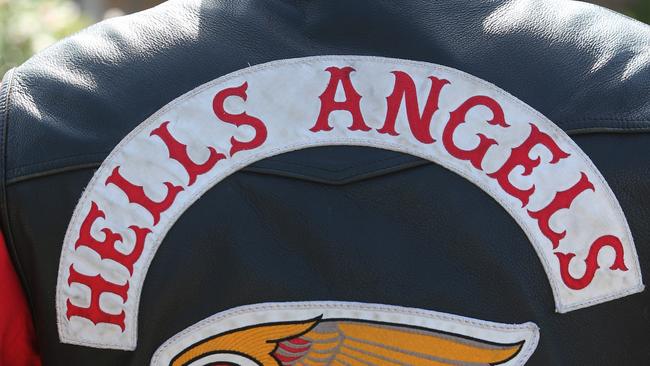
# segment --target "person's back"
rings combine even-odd
[[[642,289],[650,264],[650,27],[593,5],[566,1],[253,1],[171,1],[150,10],[103,22],[54,45],[4,76],[0,95],[2,234],[25,292],[43,365],[646,365],[650,357],[650,295]],[[5,346],[2,356],[10,360],[12,350]]]

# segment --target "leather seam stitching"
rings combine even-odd
[[[8,71],[5,77],[7,84],[5,87],[0,89],[0,110],[2,114],[0,121],[0,185],[0,201],[2,220],[5,224],[5,241],[13,259],[13,263],[16,271],[22,283],[22,287],[25,292],[26,297],[32,318],[34,320],[34,307],[32,299],[31,289],[16,250],[14,237],[9,214],[7,190],[7,173],[6,169],[7,155],[7,141],[9,122],[9,115],[11,94],[14,84],[14,76],[15,68]],[[37,322],[33,321],[35,330]]]
[[[641,135],[650,134],[650,126],[646,127],[597,127],[581,128],[566,130],[565,133],[570,136],[590,134],[637,134]],[[7,185],[15,184],[22,181],[56,174],[79,169],[84,169],[91,166],[100,166],[102,162],[100,160],[91,162],[46,170],[39,172],[15,176],[7,180]],[[32,166],[45,165],[54,162],[84,157],[95,157],[95,155],[106,155],[109,153],[93,153],[89,154],[83,154],[68,156],[63,158],[20,166],[7,171],[9,173],[13,173]],[[315,165],[304,164],[288,161],[268,160],[273,163],[299,165],[308,168],[316,169],[331,172],[339,172],[335,170],[324,169]],[[373,161],[371,164],[377,163],[399,158],[404,156],[399,156]],[[346,168],[340,171],[357,168],[363,164],[357,164]],[[650,122],[642,120],[638,122]],[[284,171],[288,170],[277,169]]]
[[[565,130],[565,133],[570,136],[588,134],[642,134],[642,135],[650,133],[650,126],[637,127],[592,127],[578,128]],[[46,161],[31,163],[7,170],[8,176],[21,170],[35,166],[44,165],[76,158],[96,158],[97,155],[107,156],[110,152],[97,152],[93,153],[73,155]],[[52,171],[57,172],[61,170],[74,170],[74,164],[73,166],[57,168],[12,177],[9,181],[11,185],[16,181],[20,181],[28,179],[33,175],[42,176],[48,175]],[[303,164],[295,162],[274,160],[270,159],[274,163],[300,165],[304,167],[331,172],[336,172],[356,168],[365,164],[364,163],[348,166],[340,170],[335,170],[325,169],[315,165]],[[88,165],[95,164],[100,165],[103,160],[101,161],[93,161],[78,165]],[[384,159],[376,160],[371,163],[382,162],[400,157],[391,157]],[[650,123],[650,120],[636,120],[632,122]]]

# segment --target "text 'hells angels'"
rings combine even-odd
[[[385,118],[380,128],[371,128],[364,119],[360,104],[362,98],[351,79],[353,67],[328,67],[323,72],[327,73],[328,81],[319,97],[320,109],[317,118],[307,127],[310,134],[326,134],[336,128],[346,128],[361,137],[370,132],[392,138],[409,132],[421,145],[442,144],[445,152],[455,159],[469,162],[477,174],[483,174],[497,182],[503,192],[520,202],[522,212],[537,222],[538,229],[552,247],[564,284],[569,288],[577,291],[588,287],[599,268],[598,255],[602,248],[609,247],[615,251],[615,258],[609,270],[627,271],[621,239],[614,235],[604,235],[585,245],[590,248],[584,262],[584,275],[575,278],[569,271],[569,265],[577,254],[561,249],[567,231],[559,232],[552,230],[551,217],[560,210],[569,208],[574,200],[584,192],[596,189],[587,172],[575,172],[579,177],[569,189],[556,192],[553,199],[544,208],[534,211],[527,209],[530,197],[540,187],[518,188],[511,180],[511,173],[516,170],[527,177],[542,165],[552,166],[569,156],[551,136],[541,131],[537,124],[531,123],[529,136],[518,146],[513,147],[503,165],[491,173],[484,172],[484,160],[489,150],[499,143],[499,135],[476,134],[479,144],[472,149],[461,148],[453,140],[454,133],[465,121],[467,113],[475,107],[489,108],[493,117],[487,123],[505,131],[510,127],[500,104],[493,98],[481,95],[468,95],[450,114],[442,130],[441,141],[434,139],[431,133],[432,119],[438,110],[441,92],[454,86],[447,80],[429,76],[428,97],[418,100],[414,79],[404,71],[393,71],[394,84],[391,93],[385,98]],[[218,151],[214,146],[191,146],[208,149],[209,155],[205,161],[197,162],[188,155],[188,147],[193,142],[181,141],[168,129],[172,121],[162,122],[151,131],[149,137],[165,144],[168,154],[164,159],[173,159],[181,165],[187,174],[187,183],[179,185],[164,181],[155,183],[166,186],[166,196],[161,200],[154,200],[148,196],[143,186],[135,184],[121,174],[120,165],[114,166],[110,175],[105,181],[105,186],[114,185],[125,194],[130,203],[141,206],[151,215],[151,227],[130,226],[134,240],[131,251],[127,254],[116,249],[116,243],[123,241],[123,234],[101,224],[107,213],[94,200],[89,208],[78,233],[75,248],[86,247],[95,252],[103,259],[113,260],[123,266],[131,275],[147,244],[149,235],[160,220],[161,214],[170,209],[185,189],[195,184],[205,174],[220,167],[220,162],[231,158],[240,152],[257,149],[266,143],[270,126],[264,122],[264,116],[254,116],[244,112],[236,114],[227,112],[224,105],[228,98],[239,98],[245,102],[248,97],[248,82],[238,86],[226,88],[217,92],[212,101],[215,123],[231,124],[238,127],[245,126],[255,132],[252,138],[244,141],[231,137],[229,151]],[[125,330],[125,311],[118,314],[106,313],[100,306],[100,296],[105,293],[116,294],[126,303],[129,283],[113,283],[101,275],[89,276],[81,273],[71,264],[67,284],[78,283],[90,289],[90,304],[86,306],[75,305],[68,298],[66,315],[69,320],[73,316],[86,318],[95,324],[107,323],[116,325]],[[348,126],[331,126],[330,114],[336,111],[348,112],[352,119]],[[541,148],[550,153],[551,159],[547,162],[530,157],[531,150]],[[409,125],[400,126],[396,123],[398,114],[403,107]],[[91,233],[94,224],[104,234],[100,239]],[[335,98],[337,91],[342,91],[344,98]]]

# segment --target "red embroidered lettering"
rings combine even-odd
[[[575,253],[564,253],[556,252],[555,254],[559,261],[562,280],[567,286],[575,290],[583,289],[591,283],[595,275],[596,271],[600,268],[598,262],[598,254],[603,247],[608,246],[614,249],[616,254],[614,262],[609,270],[616,270],[627,271],[628,269],[624,262],[624,251],[623,246],[619,238],[611,235],[606,235],[597,239],[591,246],[587,257],[585,261],[586,267],[584,275],[580,278],[576,278],[571,275],[569,271],[569,267],[571,260],[575,257]]]
[[[421,115],[420,115],[416,90],[414,82],[410,76],[406,73],[401,71],[393,71],[395,78],[395,85],[392,94],[386,98],[387,102],[387,112],[384,126],[378,132],[395,136],[399,135],[395,130],[396,119],[403,99],[404,100],[409,124],[412,133],[417,140],[423,143],[428,144],[435,142],[430,133],[430,125],[432,117],[439,108],[438,104],[441,90],[449,81],[431,76],[427,79],[431,80],[431,86],[427,100]]]
[[[67,308],[66,315],[69,320],[73,316],[77,316],[85,318],[93,322],[94,324],[103,323],[113,324],[119,326],[124,332],[125,328],[125,312],[123,311],[119,314],[110,314],[103,311],[100,306],[99,301],[101,294],[106,293],[112,293],[120,296],[125,303],[127,300],[128,282],[123,285],[117,285],[106,280],[100,275],[92,276],[84,275],[76,271],[72,264],[70,267],[70,274],[68,280],[68,284],[77,283],[87,286],[90,290],[91,294],[90,306],[86,308],[74,305],[69,298],[66,303]]]
[[[210,155],[204,163],[200,164],[196,164],[189,156],[187,152],[187,145],[181,143],[172,136],[168,129],[169,121],[167,121],[162,123],[159,127],[153,130],[150,134],[150,136],[156,135],[156,136],[160,137],[168,149],[170,157],[180,163],[186,171],[189,177],[189,186],[195,183],[197,176],[204,174],[213,168],[218,161],[225,158],[225,155],[218,153],[215,148],[209,146],[208,148]]]
[[[583,172],[579,181],[572,187],[567,190],[556,193],[552,201],[544,208],[535,212],[528,210],[528,214],[533,218],[537,220],[540,230],[545,236],[551,240],[554,249],[556,249],[559,245],[560,240],[566,236],[566,230],[560,233],[553,231],[550,227],[549,223],[551,216],[561,209],[567,209],[578,195],[587,190],[595,190],[594,186],[589,180],[586,174]]]
[[[167,188],[167,193],[165,198],[161,202],[156,202],[150,199],[146,194],[142,186],[135,185],[124,178],[119,171],[119,166],[116,166],[105,182],[106,185],[113,184],[120,188],[127,196],[129,202],[137,204],[149,211],[153,218],[154,224],[155,225],[159,222],[161,213],[167,210],[173,203],[178,193],[184,190],[181,186],[176,186],[169,182],[164,182],[164,184]]]
[[[504,127],[510,127],[505,121],[504,112],[499,104],[492,98],[485,96],[475,96],[468,99],[455,110],[451,112],[449,120],[443,131],[443,144],[449,153],[458,159],[470,161],[473,166],[477,169],[482,170],[482,161],[488,150],[492,145],[496,145],[497,141],[478,132],[479,142],[477,147],[471,150],[465,150],[460,148],[454,143],[453,138],[454,133],[458,126],[464,123],[467,113],[473,108],[477,106],[483,106],[489,108],[493,115],[493,119],[486,121],[492,125],[498,125]]]
[[[109,259],[119,263],[126,267],[131,275],[133,272],[133,265],[140,257],[143,250],[146,237],[151,231],[134,225],[129,227],[135,234],[136,240],[131,253],[127,255],[120,252],[115,249],[115,243],[122,240],[122,236],[107,228],[100,229],[105,236],[103,241],[96,240],[91,234],[91,228],[95,221],[99,218],[105,219],[105,215],[95,202],[92,202],[90,210],[83,222],[81,226],[78,239],[75,244],[75,249],[81,246],[86,246],[93,250],[103,259]]]
[[[535,185],[528,189],[520,189],[514,186],[509,179],[509,175],[516,167],[520,166],[524,168],[523,176],[529,176],[541,161],[540,156],[532,160],[529,155],[531,151],[535,146],[540,145],[544,146],[552,153],[552,158],[549,164],[555,164],[560,160],[569,156],[569,154],[561,150],[554,140],[549,136],[539,130],[537,126],[531,123],[531,132],[529,136],[520,146],[513,148],[511,154],[502,167],[494,173],[488,174],[489,177],[496,179],[505,192],[518,199],[522,202],[522,208],[528,204],[530,196],[535,192]]]
[[[351,67],[345,67],[341,68],[335,67],[329,67],[325,70],[331,74],[330,80],[325,90],[319,97],[321,104],[319,115],[315,124],[310,130],[311,132],[325,131],[329,131],[333,129],[329,124],[329,116],[331,112],[338,110],[344,110],[350,112],[352,119],[352,124],[348,129],[352,131],[368,131],[371,129],[366,125],[361,113],[360,106],[361,95],[356,91],[351,82],[350,77],[350,73],[355,70]],[[339,83],[341,84],[347,100],[340,102],[335,101],[336,90]]]
[[[217,93],[213,100],[213,110],[216,116],[222,121],[237,126],[251,126],[255,131],[255,136],[249,141],[244,142],[238,140],[233,137],[230,140],[231,144],[230,155],[233,156],[238,152],[244,150],[251,150],[257,148],[265,142],[267,137],[267,130],[265,125],[261,120],[251,116],[244,112],[239,114],[232,114],[225,111],[224,106],[225,101],[228,97],[235,96],[247,101],[247,96],[246,92],[248,85],[246,81],[238,87],[227,88]]]

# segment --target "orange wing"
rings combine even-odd
[[[385,366],[447,366],[471,364],[476,365],[495,365],[506,362],[516,356],[523,346],[523,342],[515,344],[500,344],[453,335],[433,330],[406,326],[353,320],[321,320],[317,319],[303,322],[285,323],[277,323],[247,328],[209,338],[186,350],[172,361],[171,366],[187,365],[207,354],[224,353],[235,353],[242,355],[263,366],[366,366],[370,365]]]

